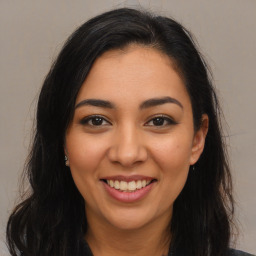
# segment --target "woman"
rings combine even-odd
[[[189,32],[174,20],[130,9],[118,9],[98,16],[85,23],[73,33],[66,43],[44,82],[38,102],[36,131],[27,169],[31,189],[28,198],[17,206],[10,217],[7,228],[7,239],[11,255],[65,256],[70,255],[174,255],[215,256],[248,254],[229,249],[232,230],[234,207],[231,178],[224,145],[221,134],[218,102],[208,74],[207,66],[195,46]]]

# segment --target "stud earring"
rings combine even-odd
[[[65,154],[65,165],[68,166],[69,166],[69,161],[67,156]]]

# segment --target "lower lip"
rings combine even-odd
[[[133,192],[123,192],[119,190],[114,189],[104,182],[102,182],[104,186],[104,187],[110,196],[115,199],[122,202],[129,203],[138,201],[144,198],[150,191],[154,185],[155,182],[150,183],[150,184],[143,188],[137,190]]]

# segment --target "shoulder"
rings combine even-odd
[[[239,250],[231,249],[230,248],[228,256],[255,256],[255,255],[244,252]]]
[[[256,255],[245,252],[238,250],[233,249],[229,249],[227,255],[228,256],[256,256]],[[185,256],[190,255],[189,253],[184,250],[184,248],[176,250],[175,251],[175,255],[180,256]],[[174,254],[170,251],[168,255],[171,256]]]

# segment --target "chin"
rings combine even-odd
[[[137,218],[134,217],[133,220],[130,216],[130,218],[124,218],[126,217],[122,218],[115,218],[115,219],[111,221],[112,226],[120,230],[124,230],[129,231],[130,229],[130,231],[139,229],[143,227],[149,222],[145,221],[145,219]]]
[[[128,230],[126,231],[140,229],[148,224],[152,223],[154,219],[154,215],[151,210],[151,214],[147,214],[149,213],[144,209],[137,210],[133,209],[126,209],[128,208],[121,210],[117,210],[107,216],[105,214],[105,218],[108,220],[109,224],[118,229],[123,230]]]

